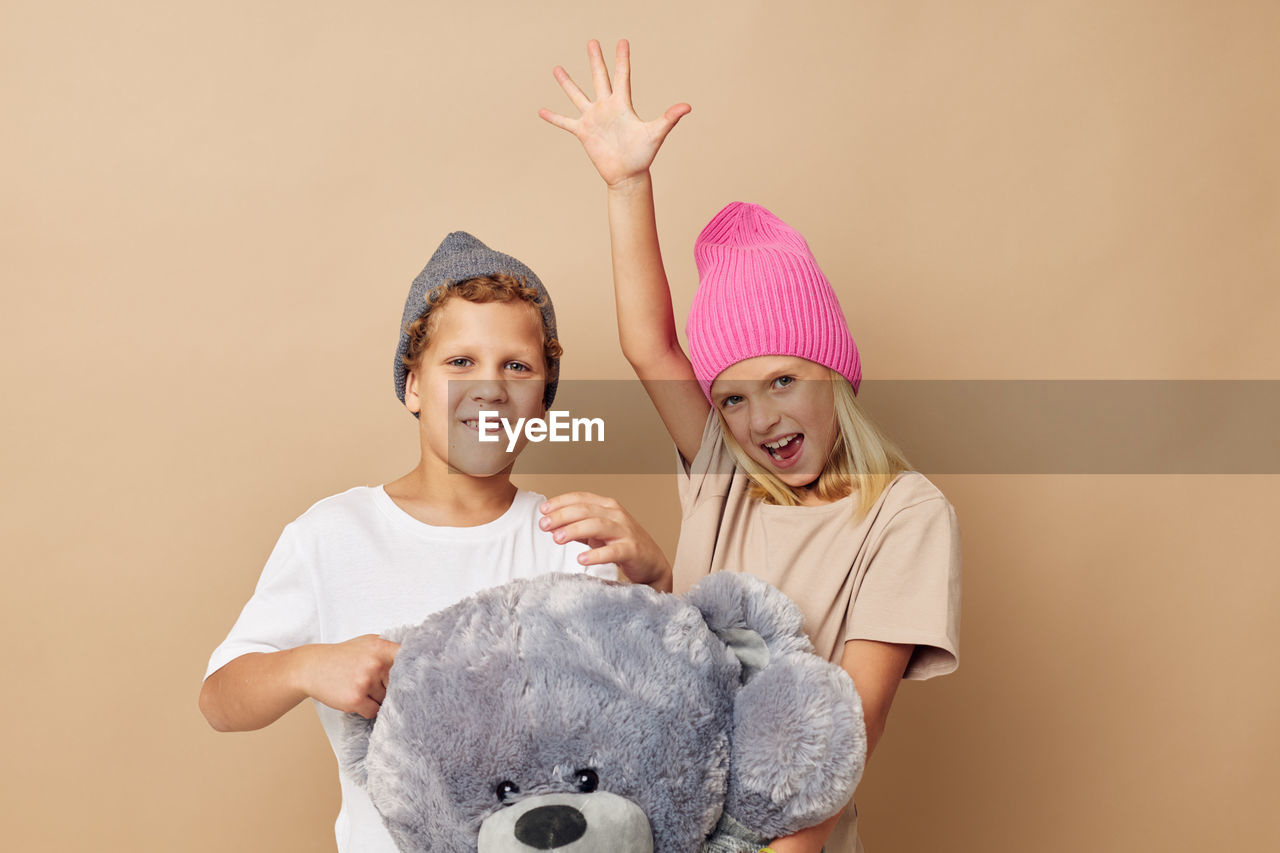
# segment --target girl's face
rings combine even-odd
[[[711,384],[711,397],[736,441],[752,459],[795,490],[817,481],[836,442],[837,427],[829,368],[801,358],[790,356],[761,356],[743,360],[724,370]]]

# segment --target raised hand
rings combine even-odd
[[[629,43],[625,39],[618,42],[612,84],[598,41],[592,39],[587,46],[595,91],[595,101],[587,97],[560,65],[553,69],[554,76],[580,114],[577,118],[564,116],[543,108],[538,113],[544,120],[575,135],[583,145],[589,158],[607,184],[612,188],[647,172],[666,136],[680,119],[692,110],[686,102],[673,105],[659,118],[645,122],[635,113],[631,100]]]
[[[589,492],[571,492],[549,499],[540,508],[545,517],[540,522],[541,529],[552,532],[555,542],[563,544],[572,540],[585,543],[590,549],[578,557],[582,565],[595,565],[613,562],[632,582],[645,584],[664,591],[670,591],[671,577],[670,566],[660,547],[636,520],[613,499]]]

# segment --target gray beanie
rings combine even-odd
[[[536,274],[517,259],[489,248],[475,237],[458,230],[447,235],[412,284],[405,304],[395,362],[395,385],[398,398],[403,404],[408,371],[401,358],[407,354],[409,345],[408,327],[432,309],[426,298],[435,288],[446,283],[450,285],[480,276],[504,273],[521,280],[538,292],[543,325],[550,336],[556,336],[556,321],[550,296]],[[543,404],[550,409],[558,385],[559,358],[548,359],[548,370]]]

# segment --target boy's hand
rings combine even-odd
[[[584,565],[614,563],[632,582],[645,584],[669,592],[671,583],[671,568],[662,550],[636,520],[613,499],[589,492],[571,492],[549,499],[540,508],[545,517],[538,523],[542,529],[553,533],[555,541],[562,544],[572,540],[584,543],[591,549],[579,556],[578,561]]]
[[[319,644],[300,648],[305,654],[301,675],[303,690],[311,697],[334,709],[371,719],[375,717],[386,694],[389,671],[400,645],[369,633],[338,644]]]
[[[555,66],[553,73],[562,88],[582,114],[576,119],[554,113],[544,108],[538,112],[544,120],[574,134],[582,143],[590,159],[608,186],[616,187],[648,170],[666,136],[679,120],[692,110],[687,103],[679,103],[669,108],[660,118],[645,123],[637,116],[631,103],[629,45],[624,38],[617,46],[613,89],[598,41],[590,40],[588,47],[596,98],[594,102],[585,95],[561,66]]]

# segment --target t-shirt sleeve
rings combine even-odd
[[[856,639],[916,645],[903,678],[922,680],[953,672],[958,664],[961,553],[958,522],[953,508],[940,494],[898,510],[888,521],[871,547],[868,565],[859,591],[849,608],[846,641]]]
[[[710,496],[722,496],[727,495],[736,464],[731,452],[725,442],[720,421],[716,412],[713,408],[709,413],[699,448],[693,460],[687,463],[676,450],[676,462],[678,491],[683,515],[687,515],[699,501]]]
[[[311,570],[299,542],[295,523],[286,527],[267,561],[256,588],[227,637],[213,652],[206,671],[206,678],[236,658],[248,653],[279,651],[318,641],[318,612]]]

